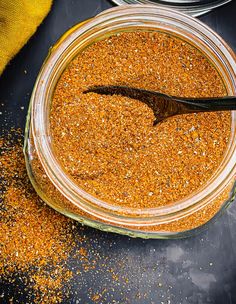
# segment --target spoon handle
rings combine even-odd
[[[236,110],[236,96],[225,96],[227,97],[211,98],[180,98],[172,97],[175,101],[179,102],[184,105],[186,109],[196,111],[219,111],[232,110]]]

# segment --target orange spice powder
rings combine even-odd
[[[220,165],[229,141],[231,129],[231,116],[229,112],[202,113],[177,116],[168,119],[153,127],[154,116],[152,110],[139,101],[119,96],[102,96],[92,93],[86,95],[82,92],[92,85],[129,85],[158,91],[176,96],[195,97],[223,96],[227,94],[223,81],[214,67],[202,53],[194,47],[180,39],[164,33],[152,32],[131,32],[116,35],[94,43],[76,57],[63,73],[56,87],[51,109],[50,122],[54,150],[59,161],[68,175],[82,188],[96,197],[114,205],[142,208],[163,206],[181,200],[201,187],[209,180]]]
[[[71,298],[79,303],[83,303],[81,298],[86,289],[91,302],[97,303],[97,294],[101,301],[107,301],[115,296],[115,286],[125,289],[127,272],[125,262],[113,256],[112,260],[100,253],[99,240],[104,241],[102,235],[93,230],[87,230],[79,224],[48,207],[39,197],[34,190],[27,175],[22,147],[22,130],[13,130],[9,133],[5,132],[4,137],[0,138],[0,165],[1,169],[0,176],[0,248],[0,302],[13,303],[34,303],[39,304],[68,302]],[[106,288],[97,283],[98,268],[106,283]],[[86,273],[93,284],[92,289],[86,286]],[[117,244],[109,241],[109,249]]]

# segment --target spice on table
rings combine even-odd
[[[88,292],[92,303],[97,303],[97,295],[99,294],[100,300],[108,302],[116,296],[117,285],[121,290],[126,290],[127,265],[124,261],[124,255],[113,255],[111,259],[100,251],[101,245],[107,238],[94,230],[87,230],[78,223],[64,216],[47,206],[39,197],[33,188],[27,175],[22,147],[22,130],[14,130],[7,132],[0,138],[0,221],[0,303],[41,303],[68,303],[72,298],[77,304],[84,303],[82,299],[86,288],[86,273],[92,285]],[[97,281],[98,274],[102,276],[104,283],[101,288]],[[117,246],[114,241],[109,240],[109,247]],[[119,303],[124,303],[123,295]]]
[[[10,133],[6,138],[0,140],[1,188],[0,198],[1,202],[0,233],[1,246],[0,253],[0,275],[2,279],[7,278],[13,284],[18,284],[14,277],[15,272],[21,274],[21,285],[24,284],[31,287],[26,292],[28,298],[25,299],[26,302],[35,300],[38,303],[57,303],[61,301],[62,297],[62,288],[71,277],[71,271],[66,267],[65,262],[73,246],[73,240],[71,226],[72,221],[57,213],[44,204],[35,192],[31,185],[27,175],[22,148],[22,132],[18,130]]]
[[[170,118],[154,127],[153,126],[154,115],[150,108],[139,101],[119,96],[102,96],[94,93],[82,94],[89,86],[102,85],[126,85],[158,91],[175,96],[196,97],[223,96],[227,94],[223,80],[214,67],[200,51],[181,39],[165,33],[155,32],[125,32],[110,37],[92,44],[77,56],[64,71],[56,87],[52,103],[50,122],[54,150],[58,160],[68,175],[84,190],[107,203],[124,207],[145,208],[163,206],[180,200],[194,192],[207,183],[220,165],[229,141],[231,129],[231,114],[227,112],[203,113],[183,115]]]

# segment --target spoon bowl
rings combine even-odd
[[[177,115],[191,113],[203,112],[222,111],[229,111],[236,110],[236,96],[231,96],[207,98],[188,98],[176,97],[168,95],[155,91],[148,90],[137,88],[125,86],[117,86],[110,85],[106,86],[96,86],[90,87],[83,93],[91,93],[91,92],[104,95],[119,95],[127,97],[138,100],[145,103],[153,110],[155,118],[154,125],[172,116]]]

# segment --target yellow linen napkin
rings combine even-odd
[[[0,0],[0,76],[7,64],[12,58],[23,46],[34,33],[39,25],[42,21],[49,11],[51,6],[52,0]]]

